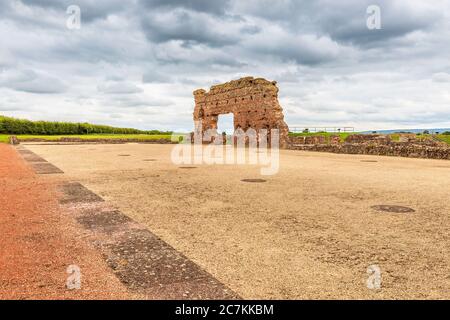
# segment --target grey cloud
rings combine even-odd
[[[14,111],[25,110],[27,109],[23,106],[19,105],[14,101],[10,101],[6,100],[7,101],[0,101],[0,111]]]
[[[0,86],[18,91],[40,94],[50,94],[61,93],[66,91],[67,87],[62,81],[55,77],[47,75],[42,73],[38,73],[32,70],[17,70],[9,69],[0,73]]]
[[[103,83],[99,85],[97,87],[100,92],[111,94],[129,94],[142,92],[143,90],[135,85],[136,84],[125,82],[106,82],[108,83]]]
[[[440,72],[441,73],[437,73],[433,74],[432,79],[435,82],[450,82],[450,73]]]
[[[162,43],[154,47],[154,57],[158,64],[167,67],[171,67],[178,74],[184,70],[179,67],[183,66],[186,72],[192,73],[192,72],[196,73],[202,70],[206,66],[211,69],[218,67],[240,68],[248,65],[240,58],[244,58],[221,48],[212,48],[204,44],[192,44],[188,46],[178,42]]]
[[[366,10],[368,6],[373,4],[372,0],[354,2],[345,8],[345,10],[339,10],[337,5],[332,15],[325,15],[321,20],[324,31],[331,35],[333,39],[349,42],[362,45],[383,45],[383,41],[403,36],[418,30],[426,30],[430,28],[440,16],[440,13],[429,8],[419,12],[412,10],[410,6],[406,3],[401,4],[393,1],[380,1],[379,4],[381,15],[381,29],[377,29],[371,30],[367,28],[366,23],[367,17]]]
[[[262,29],[258,26],[254,25],[248,25],[246,26],[242,26],[244,27],[240,28],[240,32],[253,35],[253,34],[257,34],[257,33],[261,32]]]
[[[170,82],[171,78],[172,79],[168,74],[159,72],[155,70],[150,71],[146,72],[143,75],[143,82],[146,83],[165,83]]]
[[[200,12],[212,13],[217,14],[223,14],[230,4],[230,1],[226,0],[217,1],[207,0],[141,0],[140,3],[146,8],[151,10],[160,9],[167,9],[182,8]]]
[[[239,42],[239,34],[236,32],[227,32],[228,30],[221,27],[220,22],[215,20],[203,13],[194,12],[182,10],[176,10],[166,13],[162,13],[158,14],[152,13],[145,16],[142,21],[143,30],[150,41],[160,43],[175,40],[183,41],[188,44],[191,43],[203,43],[212,46],[221,46],[233,44]]]
[[[308,65],[313,65],[338,59],[346,49],[337,43],[326,37],[318,37],[314,35],[309,35],[297,36],[277,29],[275,33],[262,33],[256,37],[247,41],[244,45],[251,51],[275,56],[284,61],[294,61],[299,64]],[[271,41],[263,41],[267,38],[271,39]]]
[[[66,9],[71,5],[77,5],[80,7],[82,23],[87,22],[91,22],[95,20],[105,18],[111,14],[115,14],[124,10],[136,1],[108,0],[98,0],[94,1],[88,0],[79,0],[75,1],[71,0],[19,0],[23,3],[28,6],[40,7],[62,12],[65,16]]]
[[[243,13],[277,22],[281,24],[294,33],[315,33],[319,35],[329,35],[332,39],[364,46],[369,45],[379,44],[387,40],[403,36],[414,31],[430,29],[436,22],[444,17],[439,8],[416,1],[400,1],[380,0],[375,2],[371,0],[355,0],[337,1],[331,0],[309,1],[305,0],[291,1],[250,0],[246,1],[236,0],[233,7]],[[382,30],[369,30],[365,24],[368,16],[366,11],[369,5],[378,5],[381,10],[381,16]],[[266,10],[269,5],[271,10]]]
[[[54,79],[45,79],[51,82],[43,82],[37,79],[29,81],[19,83],[14,86],[15,90],[39,94],[50,94],[61,93],[66,91],[66,86],[59,82]]]
[[[173,102],[167,99],[161,99],[159,98],[146,96],[138,94],[132,94],[128,95],[116,96],[112,105],[117,106],[121,108],[147,107],[165,107],[169,106],[173,104]]]

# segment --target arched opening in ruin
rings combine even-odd
[[[234,132],[234,114],[232,113],[228,113],[226,114],[222,114],[218,115],[217,132],[220,134],[224,132],[228,135],[232,135]]]

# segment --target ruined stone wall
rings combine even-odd
[[[347,137],[343,143],[339,141],[339,136],[330,137],[328,141],[322,138],[314,139],[304,139],[310,137],[290,137],[290,149],[298,150],[353,154],[381,155],[390,156],[397,156],[415,158],[442,159],[450,160],[450,148],[445,142],[437,141],[433,139],[419,139],[415,138],[404,142],[398,142],[392,141],[388,135],[369,135],[355,134]]]
[[[20,144],[20,142],[18,138],[16,137],[18,136],[13,135],[11,136],[9,136],[8,140],[9,144],[16,145]]]
[[[193,115],[194,121],[201,121],[201,128],[195,128],[199,130],[217,129],[217,123],[219,115],[231,113],[234,115],[234,129],[242,128],[245,132],[249,127],[257,131],[261,129],[278,129],[280,136],[280,147],[287,147],[288,143],[288,127],[284,120],[282,109],[278,101],[278,89],[275,81],[271,82],[261,78],[247,77],[232,81],[223,84],[212,86],[208,92],[202,89],[194,91],[195,107]]]
[[[389,135],[376,134],[353,134],[348,136],[345,140],[346,143],[369,143],[384,144],[388,144],[392,141]]]
[[[326,137],[321,135],[316,135],[318,136],[294,136],[290,137],[290,143],[293,144],[304,144],[308,145],[317,144],[326,144],[327,142]]]
[[[387,145],[350,144],[346,143],[347,144],[334,144],[298,145],[291,146],[290,149],[297,150],[325,152],[348,154],[382,155],[385,156],[396,156],[414,158],[420,158],[435,159],[450,160],[450,148],[434,147],[398,143],[394,143]]]

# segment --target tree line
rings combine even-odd
[[[104,125],[97,125],[86,123],[57,122],[49,121],[33,121],[8,117],[0,115],[0,134],[18,134],[41,135],[64,135],[105,134],[171,134],[171,131],[164,132],[157,130],[148,130],[148,131],[129,128],[121,128]]]

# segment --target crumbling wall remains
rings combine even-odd
[[[389,135],[361,134],[354,134],[348,136],[343,143],[338,136],[332,136],[328,141],[323,137],[315,139],[308,137],[296,136],[290,137],[290,149],[298,150],[353,154],[381,155],[417,158],[442,159],[450,160],[450,147],[444,142],[429,138],[421,139],[411,136],[405,141],[393,141]]]
[[[270,129],[278,129],[280,138],[280,147],[284,148],[288,146],[288,136],[289,130],[287,125],[284,121],[284,117],[281,106],[278,101],[278,89],[275,81],[270,81],[260,78],[247,77],[235,80],[223,84],[212,86],[208,92],[202,89],[194,91],[195,105],[193,116],[195,122],[201,121],[201,128],[196,127],[196,130],[203,132],[210,129],[217,129],[218,115],[232,113],[234,116],[234,130],[239,128],[245,131],[251,128],[258,132],[262,129],[267,129],[270,143]]]
[[[18,138],[16,137],[18,136],[13,135],[11,136],[9,136],[8,140],[9,144],[16,145],[20,144],[20,142]]]

